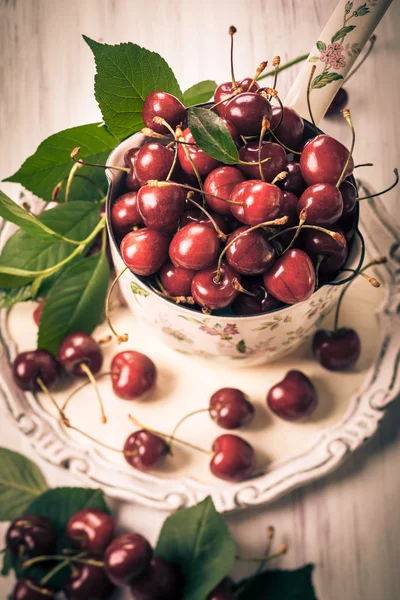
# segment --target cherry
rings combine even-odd
[[[112,227],[117,237],[122,238],[133,229],[133,227],[142,223],[142,218],[138,210],[137,193],[131,191],[120,196],[111,207],[111,221]]]
[[[342,327],[333,331],[323,330],[318,330],[314,335],[312,345],[313,354],[317,361],[325,368],[332,371],[341,371],[351,369],[359,359],[361,348],[360,338],[354,329]]]
[[[117,586],[122,587],[131,583],[149,566],[153,553],[152,549],[148,541],[141,535],[137,533],[127,533],[113,540],[105,552],[104,561],[104,567],[107,577]]]
[[[283,206],[283,195],[281,190],[275,185],[263,181],[255,180],[250,180],[242,184],[244,188],[243,213],[246,224],[252,225],[256,225],[273,220],[281,215]],[[231,199],[235,200],[238,193],[238,188],[236,187]]]
[[[233,434],[223,434],[214,441],[212,448],[214,455],[210,463],[211,472],[218,478],[233,482],[240,482],[248,479],[255,467],[255,454],[251,445],[243,439]]]
[[[348,94],[342,86],[337,92],[327,110],[325,116],[330,117],[339,114],[341,109],[345,108],[348,103]]]
[[[348,254],[348,250],[346,240],[341,231],[341,237],[334,238],[330,235],[318,230],[306,229],[301,232],[302,249],[316,261],[318,257],[322,257],[319,267],[319,273],[324,274],[331,274],[335,273],[341,269],[345,262]]]
[[[254,407],[249,401],[247,396],[243,392],[238,389],[232,388],[222,388],[214,393],[211,397],[209,406],[211,418],[221,427],[229,430],[238,428],[250,422],[254,416]]]
[[[156,367],[152,360],[146,355],[135,351],[129,350],[118,353],[114,357],[111,364],[111,375],[113,391],[120,398],[127,400],[132,400],[142,395],[154,386],[156,378]]]
[[[125,264],[131,271],[138,275],[146,276],[151,275],[158,271],[166,260],[168,256],[168,250],[170,237],[167,233],[146,228],[128,233],[123,239],[120,246],[120,250]]]
[[[239,293],[233,286],[233,280],[236,279],[240,282],[240,275],[229,265],[224,261],[221,262],[220,279],[218,283],[215,282],[218,272],[217,264],[200,271],[194,276],[191,287],[192,296],[197,303],[202,307],[209,310],[214,310],[226,307],[232,303]]]
[[[235,600],[234,589],[234,583],[230,577],[225,577],[210,593],[207,598],[207,600]]]
[[[342,214],[343,208],[343,201],[342,196],[338,188],[332,184],[322,183],[312,185],[305,190],[301,196],[297,205],[297,209],[299,216],[302,210],[306,210],[306,221],[308,224],[321,225],[330,225],[336,223]]]
[[[166,180],[174,161],[174,156],[175,152],[173,148],[169,148],[158,142],[150,142],[143,145],[140,149],[136,157],[135,164],[135,168],[136,176],[141,186],[145,185],[150,180]]]
[[[125,181],[126,188],[130,191],[138,191],[141,185],[137,178],[135,168],[136,159],[140,148],[132,148],[126,152],[124,158],[125,165],[131,170],[126,174]]]
[[[346,216],[351,215],[356,204],[357,198],[357,191],[355,186],[348,180],[344,180],[339,187],[339,190],[342,196],[343,202],[343,209],[342,216]]]
[[[186,269],[181,267],[177,267],[169,262],[164,264],[160,272],[160,280],[167,293],[175,297],[184,296],[186,297],[191,295],[191,283],[196,272],[192,269]]]
[[[278,258],[275,263],[263,278],[265,288],[277,299],[287,304],[293,304],[304,301],[310,297],[314,291],[316,281],[315,272],[312,261],[306,253],[299,249],[293,248]]]
[[[283,110],[283,117],[281,123],[282,110],[280,106],[274,106],[272,109],[271,128],[278,139],[286,146],[295,150],[302,140],[304,131],[304,122],[301,117],[293,108],[285,106]],[[280,121],[280,125],[277,128],[277,126]]]
[[[214,197],[208,194],[212,194],[224,198],[229,199],[234,187],[239,183],[245,181],[245,177],[238,168],[231,166],[223,166],[215,169],[209,173],[204,183],[204,188],[205,196],[208,206],[213,209],[216,213],[227,216],[231,214],[230,204]]]
[[[298,222],[297,205],[298,207],[298,197],[294,194],[283,189],[282,193],[283,201],[283,205],[281,211],[282,216],[287,216],[288,220],[284,226],[284,228],[290,227],[296,225]]]
[[[178,149],[178,158],[180,166],[186,174],[193,177],[196,174],[190,161],[191,159],[201,178],[207,175],[221,163],[208,155],[195,143],[195,141],[188,127],[183,132],[183,140],[187,143],[184,148],[184,144],[179,144]],[[188,152],[190,159],[187,156],[186,152]],[[189,143],[196,145],[188,145]]]
[[[260,88],[257,82],[253,82],[253,78],[247,77],[238,82],[234,85],[230,82],[226,82],[219,85],[214,93],[214,97],[215,103],[221,103],[215,108],[221,117],[225,117],[227,102],[223,102],[225,98],[230,98],[235,91],[239,87],[244,91],[242,92],[247,92],[250,86],[251,92],[257,92]]]
[[[257,229],[244,233],[249,229],[249,226],[242,226],[232,233],[227,240],[228,247],[225,256],[226,260],[238,273],[246,275],[256,275],[265,273],[272,265],[276,257],[275,251],[271,243],[267,241],[265,235],[261,229]]]
[[[294,194],[299,198],[305,189],[306,189],[307,185],[304,180],[302,175],[301,168],[299,163],[294,161],[288,161],[286,165],[283,170],[287,171],[287,177],[278,183],[279,187],[285,191],[290,192]]]
[[[94,598],[97,600],[108,599],[114,590],[114,587],[107,577],[103,568],[96,565],[75,563],[71,574],[63,589],[67,600],[88,600]],[[91,559],[89,554],[85,559]]]
[[[177,567],[172,563],[158,556],[154,556],[151,561],[149,566],[133,583],[130,588],[132,600],[177,600],[180,598],[182,586],[181,579],[181,575]]]
[[[6,546],[8,551],[16,558],[26,560],[33,557],[53,554],[56,545],[57,533],[55,528],[51,521],[45,517],[32,514],[26,514],[14,520],[9,527],[6,534]]]
[[[186,109],[182,103],[174,96],[166,92],[160,91],[153,91],[145,99],[142,111],[142,117],[146,126],[156,132],[162,134],[170,134],[169,130],[162,124],[157,124],[153,121],[154,117],[161,117],[174,129],[186,119]]]
[[[240,170],[252,179],[260,179],[259,159],[264,160],[269,159],[261,165],[263,177],[268,182],[272,182],[275,177],[286,168],[286,152],[280,145],[273,142],[262,141],[261,146],[261,150],[259,154],[259,141],[252,141],[243,146],[239,151],[239,157],[242,161],[254,163],[253,165],[243,164],[238,165]]]
[[[18,580],[13,590],[11,595],[10,600],[55,600],[55,591],[49,588],[41,586],[39,583],[30,577],[24,577]]]
[[[309,140],[304,147],[300,159],[300,165],[302,174],[304,179],[309,186],[322,183],[335,185],[338,181],[349,155],[349,151],[345,146],[335,139],[325,134],[321,134]],[[354,162],[351,156],[346,170],[345,177],[351,176],[354,168]]]
[[[33,313],[33,319],[36,325],[39,327],[45,299],[44,297],[38,299],[37,305]]]
[[[146,226],[153,230],[167,231],[172,227],[176,228],[178,222],[185,208],[185,189],[173,185],[162,187],[146,185],[141,187],[138,193],[138,209]]]
[[[232,191],[230,198],[233,202],[239,203],[241,204],[230,204],[230,209],[233,217],[239,221],[239,222],[247,224],[244,214],[244,201],[248,194],[248,187],[247,185],[248,181],[244,181],[244,182],[237,184]]]
[[[66,532],[67,536],[74,548],[78,548],[96,554],[102,554],[113,538],[115,527],[115,522],[113,517],[107,513],[95,508],[85,508],[74,514],[69,520],[66,527]]]
[[[90,370],[95,375],[101,368],[103,360],[102,353],[99,345],[91,336],[84,332],[74,332],[67,335],[61,342],[58,353],[58,358],[61,364],[67,373],[79,377],[87,377],[86,372],[81,368],[84,363]]]
[[[271,410],[277,415],[285,420],[294,421],[301,419],[311,414],[317,406],[318,402],[318,397],[316,389],[309,378],[301,372],[296,370],[291,370],[286,375],[283,380],[272,387],[267,394],[267,403]]]
[[[219,252],[220,244],[218,237],[215,231],[204,225],[196,224],[188,224],[180,229],[174,236],[169,247],[169,255],[172,262],[175,266],[187,269],[200,270],[209,266],[216,258]]]
[[[240,293],[232,305],[232,310],[235,315],[242,315],[244,316],[257,314],[274,310],[279,306],[280,302],[267,291],[262,284],[262,279],[252,278],[243,278],[242,283],[243,288],[253,294],[256,294],[256,297],[244,293]]]
[[[21,389],[27,391],[36,391],[41,389],[37,380],[40,379],[49,388],[58,381],[60,374],[60,366],[58,362],[48,351],[39,349],[38,350],[23,352],[18,354],[14,360],[12,368],[13,378],[17,386]]]
[[[134,432],[129,436],[125,442],[123,450],[125,459],[130,465],[139,470],[146,471],[153,468],[161,462],[169,452],[169,447],[163,438],[147,430],[143,429]]]
[[[188,224],[192,223],[201,224],[215,230],[214,225],[207,215],[203,212],[194,208],[190,210],[186,210],[183,214],[180,220],[180,226],[181,228]],[[215,222],[217,226],[223,233],[227,234],[229,230],[228,222],[223,218],[221,214],[215,213],[217,212],[208,211],[212,218]]]
[[[228,101],[224,113],[225,118],[233,125],[240,135],[246,136],[259,135],[262,127],[262,122],[264,115],[270,122],[272,115],[272,110],[271,105],[267,98],[260,94],[252,92],[246,92],[240,94]]]

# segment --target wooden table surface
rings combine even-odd
[[[283,62],[309,50],[335,6],[336,0],[282,0],[278,2],[270,0],[202,0],[29,0],[0,0],[0,179],[12,174],[45,137],[61,129],[98,120],[100,116],[93,94],[94,62],[90,51],[79,35],[84,33],[95,39],[109,43],[132,41],[159,52],[173,68],[183,89],[203,79],[229,80],[229,25],[236,24],[236,72],[238,77],[251,75],[260,61],[280,54]],[[399,403],[390,409],[376,436],[331,476],[288,495],[270,506],[229,516],[227,520],[243,554],[263,552],[265,527],[270,524],[276,525],[278,539],[289,543],[289,553],[278,562],[281,567],[292,568],[308,562],[315,562],[315,583],[320,600],[397,600],[400,596],[400,571],[398,564],[400,553],[400,475]],[[365,179],[379,190],[392,180],[392,170],[399,158],[400,134],[399,86],[398,71],[400,11],[396,0],[377,30],[378,41],[371,57],[347,86],[357,135],[355,162],[373,162],[375,166],[362,172]],[[154,541],[165,515],[137,506],[121,505],[117,505],[121,524],[138,529]],[[0,444],[29,455],[29,445],[2,414],[0,420]],[[38,460],[52,485],[80,485],[69,475]],[[346,142],[350,132],[340,118],[335,121],[324,120],[322,128]],[[278,87],[283,97],[297,73],[296,67],[281,75]],[[398,214],[395,204],[398,192],[394,191],[386,197],[389,210]],[[19,190],[14,184],[2,184],[2,189],[16,199]],[[0,597],[4,599],[13,582],[4,579],[0,584]],[[236,575],[246,573],[246,565],[238,565]]]

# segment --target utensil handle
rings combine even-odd
[[[293,107],[304,118],[311,119],[307,104],[307,93],[308,83],[312,67],[316,66],[311,85],[310,101],[315,122],[319,124],[330,104],[359,55],[389,6],[392,0],[360,0],[356,1],[340,0],[330,19],[312,49],[308,58],[291,88],[283,104]]]

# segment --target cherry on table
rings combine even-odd
[[[136,176],[135,166],[137,155],[140,149],[141,148],[131,148],[126,152],[124,156],[124,160],[125,166],[131,170],[126,174],[125,180],[125,184],[126,188],[130,191],[138,191],[141,185]]]
[[[181,144],[178,145],[178,157],[179,163],[183,171],[188,175],[192,177],[196,175],[190,160],[191,159],[200,176],[201,177],[205,177],[215,168],[220,165],[219,161],[209,156],[196,144],[189,128],[186,128],[183,132],[183,139],[187,145]],[[186,150],[191,158],[187,157]]]
[[[10,600],[55,600],[55,590],[45,586],[41,586],[37,581],[30,577],[21,577],[15,585],[11,594]]]
[[[209,207],[217,213],[223,215],[227,216],[231,214],[231,206],[229,203],[214,197],[211,194],[224,198],[229,199],[234,187],[238,184],[246,180],[245,176],[243,174],[238,168],[231,166],[223,166],[215,169],[209,173],[204,183],[205,198]]]
[[[46,350],[39,349],[32,351],[22,352],[17,355],[13,362],[12,371],[14,381],[19,388],[26,391],[37,391],[41,389],[37,380],[41,379],[46,386],[50,387],[58,381],[60,374],[60,363]]]
[[[100,346],[88,333],[82,332],[73,332],[67,335],[61,342],[58,353],[58,359],[64,369],[68,374],[80,377],[87,377],[86,371],[82,370],[81,364],[85,364],[89,368],[92,374],[96,374],[101,369],[103,358]]]
[[[233,285],[235,278],[240,284],[240,275],[226,262],[222,260],[220,272],[220,279],[218,283],[215,282],[218,272],[217,264],[200,271],[194,276],[191,287],[191,293],[195,301],[202,307],[209,310],[216,310],[230,305],[235,299],[239,293]]]
[[[131,400],[141,396],[153,387],[155,383],[157,371],[154,362],[146,355],[136,351],[128,350],[119,353],[115,355],[111,363],[111,375],[113,391],[120,398],[127,400]]]
[[[118,537],[111,542],[106,551],[104,557],[104,566],[105,572],[110,581],[117,586],[122,587],[131,584],[150,564],[153,554],[152,548],[147,540],[141,535],[137,533],[128,533]]]
[[[304,301],[310,297],[314,291],[316,282],[314,266],[309,256],[303,251],[297,248],[293,248],[278,258],[272,267],[263,277],[264,285],[268,292],[272,294],[277,299],[287,304],[293,304]]]
[[[226,262],[239,273],[245,275],[258,275],[267,272],[274,262],[276,258],[276,253],[271,243],[267,241],[265,234],[259,229],[255,229],[248,231],[251,227],[244,225],[232,233],[227,240],[227,249],[225,255]]]
[[[272,108],[270,103],[263,95],[252,92],[244,92],[229,100],[224,110],[224,115],[235,128],[240,135],[247,136],[259,135],[261,130],[263,117],[266,117],[270,122],[272,115]]]
[[[325,134],[321,134],[309,140],[305,145],[300,157],[300,165],[303,178],[309,186],[316,184],[323,183],[335,185],[338,181],[349,155],[349,151],[345,146],[335,139]],[[349,163],[346,169],[345,177],[351,176],[354,168],[354,162],[351,156]]]
[[[153,230],[165,231],[169,231],[171,227],[175,230],[179,220],[184,211],[186,195],[184,189],[178,186],[170,185],[160,186],[145,185],[139,189],[137,201],[139,211],[143,221],[147,227]]]
[[[124,457],[128,464],[141,471],[146,471],[155,467],[160,464],[169,452],[169,446],[163,438],[147,430],[143,429],[134,432],[129,436],[125,442],[123,450]]]
[[[26,560],[33,557],[53,554],[56,544],[57,534],[54,524],[47,518],[39,515],[31,514],[25,514],[13,521],[10,525],[6,533],[6,548],[14,557]]]
[[[64,587],[64,592],[67,600],[88,600],[92,598],[96,598],[96,600],[107,600],[115,588],[106,575],[103,567],[88,564],[74,563],[72,572]],[[87,555],[84,559],[96,559],[95,556]]]
[[[69,520],[66,527],[66,534],[73,547],[95,554],[102,554],[113,538],[115,529],[115,520],[110,514],[95,508],[85,508],[74,514]]]
[[[281,180],[277,184],[281,189],[294,194],[299,198],[303,192],[307,187],[307,185],[303,178],[300,165],[298,162],[292,161],[288,161],[285,166],[283,170],[287,172],[285,179]]]
[[[234,584],[233,580],[229,577],[225,577],[210,593],[207,598],[207,600],[235,600],[234,589]]]
[[[286,106],[283,109],[283,117],[279,126],[277,126],[281,119],[282,111],[281,106],[274,106],[272,109],[271,128],[276,136],[283,144],[291,149],[296,149],[302,140],[304,131],[304,122],[302,118],[293,108]]]
[[[333,331],[325,330],[318,330],[314,335],[312,343],[312,349],[314,356],[319,363],[325,368],[332,371],[344,371],[352,368],[358,360],[361,352],[361,344],[360,339],[356,331],[351,328],[343,327]]]
[[[212,448],[214,455],[210,463],[210,471],[217,477],[224,480],[234,482],[240,482],[249,478],[255,467],[255,454],[251,445],[241,437],[231,434],[223,434],[214,441]]]
[[[110,216],[113,230],[117,237],[122,238],[133,229],[133,227],[142,223],[142,218],[139,212],[137,200],[137,192],[132,191],[124,194],[115,201],[111,208]]]
[[[240,293],[233,303],[232,306],[232,310],[235,315],[242,316],[248,316],[271,311],[276,309],[281,303],[267,291],[263,285],[262,278],[249,277],[242,279],[242,285],[244,289],[257,296],[254,297],[244,293]]]
[[[148,567],[133,583],[130,587],[132,600],[179,600],[182,588],[182,577],[177,566],[163,558],[158,556],[154,556],[151,561]]]
[[[336,223],[342,215],[343,209],[343,201],[342,196],[338,188],[334,185],[327,183],[318,183],[310,186],[304,191],[299,200],[297,206],[297,211],[299,215],[304,209],[306,212],[306,223],[316,225],[330,225]]]
[[[255,411],[253,406],[249,401],[247,396],[239,389],[226,387],[218,390],[211,396],[209,404],[210,416],[218,426],[229,430],[236,429],[248,423],[253,419]]]
[[[321,257],[322,259],[319,265],[319,273],[324,274],[332,274],[337,272],[343,267],[348,255],[348,249],[346,240],[342,232],[338,230],[341,236],[334,238],[330,235],[318,230],[306,229],[301,232],[301,241],[302,247],[306,253],[316,261]]]
[[[196,271],[192,269],[186,269],[181,267],[177,267],[170,262],[164,264],[159,273],[160,280],[167,293],[175,297],[183,296],[186,297],[191,295],[191,284]]]
[[[280,417],[286,420],[293,421],[299,420],[311,414],[317,406],[318,402],[318,397],[316,389],[309,378],[304,374],[297,370],[291,370],[286,375],[283,380],[272,387],[267,394],[267,401],[268,405],[273,412]]]
[[[173,95],[163,91],[154,91],[147,95],[143,105],[142,114],[143,121],[147,127],[161,134],[169,134],[170,132],[163,124],[157,124],[153,121],[154,117],[161,117],[174,129],[186,119],[186,109],[182,103]]]
[[[275,177],[281,172],[286,170],[286,152],[278,143],[263,141],[261,144],[261,152],[259,153],[259,141],[251,141],[239,149],[239,157],[241,161],[255,163],[251,165],[238,163],[238,168],[249,177],[252,179],[260,179],[259,157],[261,160],[270,159],[262,163],[261,167],[264,179],[268,182],[272,182]]]
[[[151,275],[157,272],[168,258],[168,251],[170,240],[170,236],[164,232],[146,228],[128,233],[123,239],[120,246],[121,254],[125,264],[131,271],[138,275],[147,276]]]
[[[137,179],[142,187],[144,185],[150,180],[159,180],[161,181],[166,179],[174,162],[174,156],[175,152],[173,148],[170,148],[158,142],[149,142],[142,146],[136,156],[135,165],[135,171]]]
[[[169,247],[169,255],[172,262],[175,266],[187,269],[200,270],[206,268],[217,258],[220,247],[220,242],[215,231],[205,225],[197,224],[188,224],[180,229],[174,236]]]

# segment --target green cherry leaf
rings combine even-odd
[[[203,501],[191,508],[180,510],[166,519],[162,528],[156,549],[157,554],[177,564],[185,578],[185,583],[182,600],[204,600],[209,592],[231,571],[235,557],[235,546],[224,519],[217,512],[210,497],[208,497]]]
[[[25,285],[20,287],[14,288],[0,288],[0,308],[8,308],[13,306],[18,303],[24,302],[32,299],[32,291],[30,285]]]
[[[184,92],[183,97],[183,101],[186,106],[191,106],[209,101],[212,98],[217,87],[217,82],[210,80],[206,80],[198,83],[189,88]]]
[[[313,586],[312,577],[313,565],[307,565],[294,571],[282,570],[265,571],[251,578],[245,580],[239,583],[236,598],[239,600],[268,600],[272,599],[287,600],[317,600]]]
[[[333,43],[343,38],[354,29],[355,29],[356,26],[346,26],[344,27],[343,27],[338,31],[336,33],[331,39],[332,44]]]
[[[50,136],[41,143],[34,154],[27,159],[16,173],[4,180],[22,184],[25,188],[46,201],[51,201],[52,190],[59,182],[67,177],[74,163],[70,157],[72,150],[77,147],[82,148],[78,157],[91,163],[105,164],[112,149],[117,145],[117,140],[105,127],[95,123],[67,129]],[[100,193],[86,177],[90,178],[106,194],[107,184],[104,169],[86,166],[79,169],[73,180],[70,195],[70,200],[87,200],[91,201],[100,199]],[[64,202],[65,182],[58,198],[58,202]]]
[[[188,112],[188,124],[194,139],[201,149],[213,158],[226,164],[236,164],[239,160],[238,150],[223,120],[211,110],[199,107],[193,107]]]
[[[144,127],[142,119],[142,110],[144,101],[150,92],[157,90],[161,90],[172,94],[182,101],[182,93],[174,74],[164,59],[158,54],[132,43],[124,43],[117,45],[102,44],[83,35],[94,55],[97,70],[95,78],[95,96],[101,110],[105,124],[120,141]]]
[[[22,455],[5,448],[0,448],[0,521],[11,521],[23,514],[35,498],[39,496],[49,488],[39,467]]]

